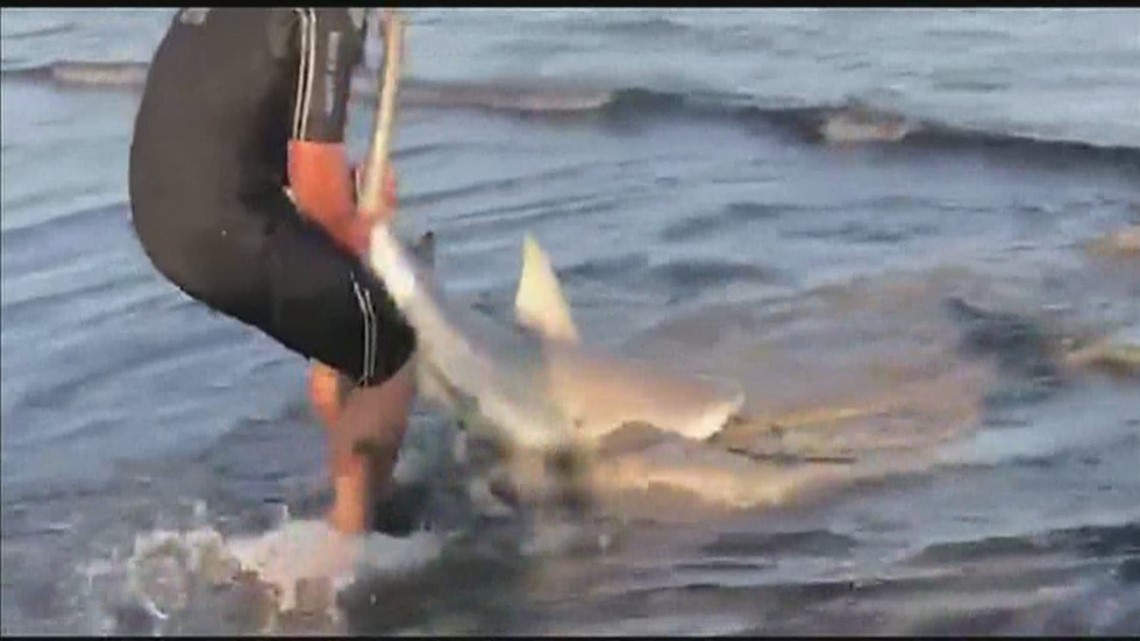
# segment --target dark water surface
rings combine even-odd
[[[755,461],[755,509],[724,511],[708,496],[636,496],[626,517],[609,524],[603,546],[524,550],[498,529],[445,541],[426,533],[401,542],[373,536],[372,564],[383,572],[344,590],[341,607],[283,614],[260,593],[207,586],[203,549],[270,551],[278,539],[300,546],[290,562],[300,565],[322,484],[323,440],[303,401],[304,363],[269,340],[188,300],[153,272],[130,232],[125,165],[138,88],[170,10],[25,10],[2,14],[2,214],[0,218],[2,408],[2,618],[4,633],[340,631],[526,633],[982,633],[1079,634],[1140,633],[1140,396],[1135,375],[1110,376],[1065,357],[1072,345],[1093,337],[1134,344],[1140,340],[1140,261],[1085,251],[1090,242],[1140,223],[1140,14],[1134,11],[709,11],[629,10],[409,11],[408,78],[396,147],[405,230],[437,232],[439,274],[449,290],[504,310],[512,299],[523,233],[533,232],[554,260],[586,341],[730,374],[743,382],[754,405],[785,427],[780,446],[818,462]],[[448,425],[421,411],[408,438],[405,469],[430,469]],[[350,125],[358,154],[370,123],[369,77],[363,75]]]

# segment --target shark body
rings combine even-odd
[[[499,323],[474,309],[447,299],[435,279],[431,264],[408,249],[387,225],[377,224],[372,231],[368,265],[386,285],[394,302],[418,334],[417,368],[421,397],[457,417],[472,435],[489,438],[510,449],[526,449],[550,452],[590,449],[626,424],[639,423],[696,441],[706,440],[721,430],[742,408],[745,396],[736,384],[616,356],[582,344],[552,264],[534,238],[527,235],[523,248],[523,263],[515,304],[515,325]]]

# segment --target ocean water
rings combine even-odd
[[[1140,395],[1136,370],[1111,370],[1072,356],[1084,344],[1140,342],[1140,260],[1123,238],[1140,227],[1140,16],[1135,10],[408,10],[407,70],[395,150],[405,233],[436,232],[438,274],[448,291],[503,313],[511,303],[524,233],[533,233],[551,255],[586,341],[617,351],[716,371],[742,381],[754,409],[778,427],[743,444],[764,454],[728,463],[724,451],[644,463],[660,484],[620,495],[582,545],[556,535],[472,526],[338,545],[367,560],[365,570],[338,574],[336,598],[305,574],[328,560],[329,539],[315,519],[326,493],[321,432],[304,403],[305,362],[264,337],[187,299],[150,268],[130,229],[126,174],[131,127],[147,64],[172,10],[4,9],[0,17],[0,196],[0,484],[2,492],[0,629],[7,634],[343,632],[520,634],[1140,633]],[[438,413],[419,410],[405,446],[401,475],[431,475],[452,429]],[[373,71],[364,70],[354,93],[350,143],[359,156],[371,123]],[[721,506],[718,490],[731,485],[754,499],[747,508]]]

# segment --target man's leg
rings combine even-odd
[[[383,287],[356,259],[336,246],[323,232],[305,224],[294,209],[279,216],[284,221],[271,237],[268,255],[272,293],[272,313],[258,326],[289,348],[317,362],[311,371],[308,394],[328,431],[330,474],[335,496],[329,519],[335,528],[347,533],[358,533],[370,528],[374,505],[391,493],[390,478],[406,428],[415,389],[411,360],[416,338],[395,308]]]
[[[356,531],[362,521],[370,529],[394,535],[408,534],[413,529],[426,497],[423,486],[399,486],[392,476],[400,444],[398,438],[391,456],[355,455],[343,459],[345,464],[329,462],[334,492],[334,504],[327,517],[341,531]],[[349,394],[356,388],[349,379],[319,361],[311,367],[309,394],[316,413],[329,432],[330,442],[347,429],[337,426]],[[401,371],[396,378],[385,385],[412,386],[413,373]],[[401,404],[394,406],[384,405],[383,416],[396,413]],[[407,420],[407,406],[403,406],[405,427]],[[338,477],[334,467],[343,471]],[[381,436],[377,441],[381,443],[386,439]]]
[[[370,387],[355,387],[348,391],[339,413],[328,426],[331,477],[334,493],[334,502],[327,519],[339,532],[358,533],[369,530],[375,518],[374,510],[377,504],[389,498],[393,490],[392,476],[406,429],[411,405],[415,392],[413,367],[410,361],[403,368],[382,384]]]

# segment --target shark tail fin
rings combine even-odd
[[[527,234],[524,240],[522,269],[515,301],[516,320],[522,325],[549,338],[577,343],[579,335],[557,277],[545,252],[532,235]]]

